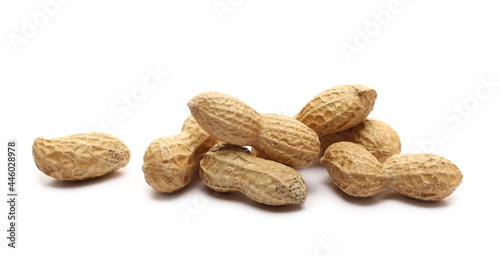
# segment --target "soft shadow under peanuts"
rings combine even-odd
[[[44,175],[40,177],[46,185],[55,188],[65,189],[69,189],[89,186],[96,185],[113,179],[117,179],[129,171],[128,168],[122,168],[112,172],[106,175],[99,177],[91,179],[78,181],[71,181],[57,180],[50,177],[49,176],[50,180],[46,179],[48,176]]]
[[[205,186],[205,191],[208,196],[213,199],[230,201],[233,203],[244,204],[260,210],[269,212],[278,213],[282,213],[293,212],[298,211],[302,209],[302,205],[294,205],[276,206],[272,206],[259,203],[246,196],[240,192],[217,192],[210,189],[209,187]]]
[[[172,201],[178,199],[178,198],[183,196],[190,191],[191,191],[197,188],[195,187],[200,187],[202,182],[197,171],[194,175],[192,179],[186,186],[179,190],[175,192],[171,193],[159,192],[155,190],[144,181],[146,187],[151,191],[150,195],[154,200],[165,201]]]
[[[419,200],[402,195],[399,194],[395,192],[389,190],[387,190],[391,192],[384,195],[382,199],[385,200],[394,200],[414,206],[422,207],[427,208],[435,208],[444,207],[448,205],[448,200],[447,202],[446,198],[441,200],[435,201],[427,201]]]
[[[320,180],[322,176],[327,177],[328,177],[328,174],[324,167],[320,165],[316,166],[317,165],[313,165],[313,166],[305,168],[296,169],[300,173],[302,177],[305,182],[307,192],[307,196],[313,196],[317,193],[321,193],[322,188],[317,187],[319,186],[313,185],[313,184],[317,183],[318,179]]]

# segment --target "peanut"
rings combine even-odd
[[[356,85],[346,85],[333,87],[322,92],[309,101],[296,116],[296,119],[305,124],[316,132],[320,137],[324,135],[333,133],[348,129],[364,121],[373,108],[377,95],[376,91],[363,85],[354,84]]]
[[[390,178],[388,188],[403,195],[420,200],[431,201],[439,200],[447,197],[456,190],[462,181],[463,176],[458,167],[448,160],[441,156],[426,153],[428,154],[412,154],[396,155],[389,157],[383,165]]]
[[[32,154],[37,168],[45,174],[58,180],[77,181],[90,179],[102,176],[112,172],[127,165],[130,159],[130,152],[127,146],[121,140],[114,136],[99,132],[89,132],[51,139],[46,139],[42,137],[35,138],[32,148]]]
[[[305,183],[299,173],[294,169],[285,165],[273,161],[260,158],[254,156],[244,147],[220,143],[214,147],[205,155],[201,161],[200,176],[207,186],[213,190],[221,192],[239,191],[259,203],[276,206],[285,205],[302,204],[305,202],[307,195]]]
[[[373,155],[360,145],[349,142],[340,142],[332,145],[326,150],[324,155],[321,159],[321,163],[325,166],[333,182],[344,192],[352,196],[360,198],[374,196],[387,186],[388,176],[381,164]]]
[[[198,95],[191,99],[188,104],[192,114],[198,123],[210,134],[217,139],[231,144],[243,146],[253,146],[267,158],[295,168],[306,167],[312,165],[318,158],[320,151],[320,143],[317,134],[312,130],[302,123],[290,117],[278,114],[259,114],[252,108],[237,98],[218,92],[207,92]]]
[[[415,199],[427,201],[436,201],[447,197],[459,186],[462,180],[462,173],[453,163],[441,156],[430,154],[414,154],[394,155],[390,157],[382,164],[362,146],[351,142],[340,142],[332,145],[326,150],[321,162],[327,169],[333,181],[341,190],[350,195],[356,197],[367,197],[375,195],[383,189],[387,188],[401,194]]]
[[[194,174],[199,168],[199,162],[204,155],[217,141],[201,128],[191,115],[185,121],[180,135],[161,137],[153,141],[148,147],[143,158],[144,162],[142,168],[146,182],[157,191],[169,193],[175,192],[181,189],[191,181]]]
[[[384,122],[373,118],[369,118],[359,124],[346,130],[339,132],[325,135],[320,137],[322,148],[325,149],[332,144],[342,141],[346,141],[356,143],[361,145],[367,149],[371,153],[381,162],[383,162],[389,157],[395,154],[399,154],[401,151],[401,144],[399,136],[393,128]]]

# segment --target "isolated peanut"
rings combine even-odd
[[[324,135],[320,137],[323,150],[327,148],[331,145],[338,142],[345,141],[356,143],[361,145],[367,149],[371,153],[381,162],[383,162],[389,157],[395,154],[399,154],[401,151],[401,142],[398,133],[393,128],[383,121],[371,118],[368,118],[361,123],[349,129],[335,133]]]
[[[303,204],[305,202],[307,195],[305,183],[300,175],[295,169],[271,160],[267,160],[251,155],[249,151],[244,147],[232,145],[224,143],[220,143],[211,149],[201,160],[200,177],[209,188],[219,192],[239,191],[259,203],[276,206],[283,205]]]
[[[341,190],[350,195],[356,197],[367,197],[372,196],[380,192],[383,188],[387,188],[401,194],[418,200],[431,201],[439,200],[447,197],[459,186],[462,180],[462,173],[453,163],[441,156],[430,154],[414,154],[394,155],[390,157],[382,164],[362,146],[351,142],[341,142],[330,145],[320,161],[327,169],[333,181]]]
[[[46,139],[42,137],[35,138],[32,148],[32,153],[35,163],[39,170],[49,176],[59,180],[76,181],[91,179],[105,175],[127,165],[130,159],[130,152],[127,146],[121,140],[114,136],[99,132],[89,132],[51,139]]]
[[[376,91],[363,85],[354,84],[356,85],[345,85],[333,87],[322,92],[309,101],[296,116],[296,119],[305,124],[316,132],[320,136],[337,132],[350,128],[364,121],[373,108],[377,95]]]
[[[320,152],[320,143],[317,134],[312,130],[302,123],[290,117],[278,114],[259,114],[252,108],[240,100],[229,95],[217,92],[208,92],[197,95],[188,102],[191,113],[199,124],[210,134],[217,139],[231,144],[243,146],[253,146],[267,158],[295,168],[311,166],[317,159]]]
[[[204,154],[216,143],[216,140],[201,128],[191,115],[185,121],[180,135],[161,137],[153,141],[148,147],[143,158],[144,162],[142,168],[146,182],[158,192],[162,192],[171,193],[179,190],[188,184],[199,167],[199,163]]]

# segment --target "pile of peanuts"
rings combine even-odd
[[[303,204],[307,197],[306,185],[301,175],[296,169],[311,166],[319,159],[338,188],[350,196],[364,198],[373,196],[386,188],[408,197],[426,201],[434,201],[442,199],[452,194],[462,181],[462,172],[450,161],[435,154],[401,154],[401,143],[397,132],[385,122],[368,117],[374,106],[377,95],[376,91],[363,85],[337,86],[324,91],[311,99],[298,114],[292,117],[279,114],[261,114],[237,98],[218,92],[206,92],[193,97],[188,103],[191,114],[185,121],[179,135],[161,137],[153,141],[146,150],[142,168],[146,182],[158,192],[171,193],[178,191],[188,184],[198,170],[201,179],[210,189],[220,192],[239,191],[255,201],[267,205],[286,205]],[[47,175],[60,180],[84,180],[102,176],[127,165],[130,158],[130,151],[124,143],[114,136],[96,132],[51,139],[37,138],[33,145],[33,157],[38,168]]]

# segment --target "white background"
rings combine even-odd
[[[0,255],[75,255],[132,253],[146,255],[498,255],[500,251],[498,192],[499,169],[500,49],[498,3],[494,1],[394,1],[293,1],[208,1],[76,1],[51,6],[49,13],[36,1],[1,1],[0,12],[1,155],[2,159],[0,221]],[[371,116],[390,123],[400,133],[404,152],[425,151],[443,155],[458,165],[464,174],[463,184],[449,198],[435,203],[418,202],[387,191],[369,199],[352,199],[336,189],[323,167],[316,166],[300,170],[308,187],[308,200],[301,207],[269,207],[260,205],[237,193],[214,194],[197,178],[183,190],[171,195],[157,193],[145,183],[141,169],[144,150],[157,137],[177,134],[189,112],[186,102],[198,93],[210,90],[225,92],[241,99],[259,111],[293,115],[313,96],[330,87],[355,83],[364,84],[378,91],[378,98]],[[132,158],[127,167],[100,179],[78,183],[58,182],[38,171],[31,157],[31,143],[39,136],[50,138],[103,128],[122,139],[131,148]],[[18,140],[18,249],[7,248],[7,206],[6,143],[9,138]],[[141,86],[149,67],[169,74],[159,78],[156,88]],[[357,48],[348,61],[341,48],[348,44]],[[383,14],[390,10],[394,13],[380,21],[373,14]],[[361,38],[366,28],[371,36],[363,42]],[[223,14],[213,3],[228,7]],[[25,35],[30,22],[36,29]]]

